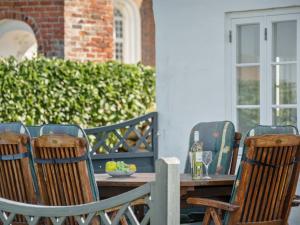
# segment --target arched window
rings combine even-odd
[[[136,63],[140,61],[141,57],[141,26],[139,8],[133,0],[114,0],[114,39],[115,49],[114,56],[116,60],[119,60],[125,63]]]
[[[37,41],[35,35],[33,31],[29,25],[22,21],[9,19],[5,19],[0,21],[0,57],[7,57],[14,56],[17,60],[21,60],[27,58],[34,58],[37,54]]]

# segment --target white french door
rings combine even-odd
[[[230,44],[231,66],[230,70],[233,92],[231,97],[232,114],[232,118],[235,122],[239,131],[244,133],[249,129],[258,124],[275,125],[294,125],[299,127],[300,123],[300,69],[299,65],[300,45],[300,10],[299,13],[295,13],[283,15],[264,15],[260,12],[259,16],[252,16],[240,18],[231,18],[230,23]]]

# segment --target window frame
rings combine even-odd
[[[141,18],[138,6],[134,1],[130,0],[113,0],[113,8],[118,10],[122,13],[123,17],[123,36],[124,34],[123,41],[123,62],[126,63],[135,64],[141,60]],[[115,35],[114,37],[114,48],[115,46]],[[113,27],[114,31],[115,33],[115,27]],[[114,52],[114,59],[115,57],[115,50]]]
[[[296,69],[297,79],[296,86],[297,84],[297,126],[300,127],[300,39],[299,41],[300,33],[300,7],[289,7],[287,8],[283,8],[237,12],[230,12],[226,13],[225,46],[225,90],[230,90],[226,96],[226,118],[233,121],[235,125],[238,125],[237,110],[237,99],[238,95],[237,90],[237,82],[236,63],[236,50],[237,46],[236,37],[236,32],[235,32],[237,25],[259,23],[260,27],[260,58],[259,62],[260,68],[260,102],[259,106],[260,110],[260,119],[259,124],[272,125],[272,111],[273,107],[272,100],[272,67],[271,63],[272,57],[272,26],[271,28],[273,22],[284,21],[297,20],[297,55],[296,61],[297,65]],[[264,29],[267,28],[267,41],[264,40]],[[243,106],[240,108],[244,108],[248,106]],[[267,74],[267,76],[263,76],[263,74]],[[288,107],[288,105],[284,105],[284,107]]]

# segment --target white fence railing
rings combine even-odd
[[[180,217],[180,189],[179,160],[175,158],[163,158],[156,161],[156,178],[155,182],[149,183],[123,194],[107,199],[82,205],[70,206],[51,206],[31,205],[0,198],[0,224],[9,225],[15,222],[22,222],[29,225],[36,225],[43,220],[50,220],[53,225],[71,224],[88,225],[102,224],[107,225],[129,224],[134,225],[145,225],[149,224],[160,225],[179,225]],[[136,216],[133,207],[138,202],[142,202],[145,208],[145,212],[142,218]],[[110,210],[114,209],[115,213]]]

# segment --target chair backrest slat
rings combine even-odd
[[[256,224],[254,223],[267,224],[271,223],[278,224],[286,224],[291,204],[292,199],[295,193],[299,172],[300,166],[298,162],[300,157],[300,137],[295,135],[267,135],[263,136],[257,136],[246,139],[245,143],[247,150],[241,163],[241,178],[237,185],[236,197],[232,202],[240,205],[240,209],[231,215],[228,224],[234,224],[238,223],[245,224]]]
[[[270,206],[270,201],[272,200],[272,196],[271,198],[269,194],[273,192],[266,193],[268,194],[263,194],[263,192],[261,192],[262,197],[262,201],[260,205],[257,207],[259,208],[258,213],[258,220],[267,220],[267,211],[262,210],[265,209],[269,204]],[[264,168],[265,173],[263,174],[268,178],[264,179],[265,182],[263,186],[262,184],[262,189],[270,190],[273,186],[274,188],[274,169],[269,167],[265,167],[267,168]],[[268,157],[266,163],[269,164],[276,164],[277,159],[279,158],[278,155],[279,151],[276,151],[276,148],[272,148],[274,149],[270,149],[266,150],[268,155]]]

